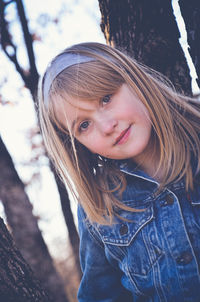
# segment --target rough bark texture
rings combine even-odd
[[[200,88],[200,1],[198,0],[179,0],[179,3],[182,15],[185,22],[186,29],[188,37],[188,43],[190,47],[189,50],[191,56],[197,72],[198,79],[197,81]]]
[[[5,226],[2,219],[0,217],[0,302],[45,302],[56,301],[51,299],[45,291],[41,288],[40,283],[34,276],[29,266],[27,265],[22,256],[16,247],[11,236]]]
[[[125,50],[137,60],[145,64],[167,76],[173,83],[177,89],[191,95],[191,79],[189,75],[189,70],[182,50],[178,41],[179,33],[172,10],[171,1],[155,0],[148,1],[146,0],[99,0],[100,11],[102,15],[101,28],[105,36],[107,43],[113,46],[121,48]]]
[[[24,190],[24,186],[19,177],[15,169],[11,158],[3,142],[0,137],[0,198],[4,205],[5,211],[7,215],[7,219],[16,243],[24,258],[30,265],[36,276],[41,282],[43,287],[54,297],[55,301],[66,302],[67,300],[63,289],[63,285],[58,274],[54,268],[53,263],[39,229],[37,223],[36,217],[33,216],[32,211],[32,207]]]

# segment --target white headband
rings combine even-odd
[[[43,83],[43,93],[44,103],[47,108],[48,102],[49,90],[50,90],[52,83],[57,76],[65,69],[73,65],[93,61],[95,61],[95,58],[89,57],[83,55],[71,53],[64,52],[56,57],[49,65],[47,68],[44,78]]]

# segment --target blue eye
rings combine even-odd
[[[111,95],[108,95],[104,96],[101,100],[102,104],[106,104],[110,102],[111,100]]]
[[[81,132],[82,131],[88,130],[87,129],[89,126],[90,122],[89,121],[85,121],[81,123],[79,127],[79,131]]]

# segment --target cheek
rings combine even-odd
[[[96,135],[91,134],[89,135],[88,136],[84,138],[79,140],[81,143],[93,153],[98,153],[98,149],[99,151],[101,144],[102,146],[100,138],[96,137],[98,136]]]
[[[122,106],[118,109],[117,116],[118,120],[128,120],[126,121],[138,119],[142,114],[142,110],[138,110],[140,109],[136,107],[138,106],[133,106],[135,105],[131,102],[127,102],[126,105],[127,106]]]
[[[95,139],[91,139],[88,143],[87,146],[88,144],[87,148],[93,153],[101,155],[106,157],[108,150],[107,145],[106,147],[106,142],[100,138],[96,137]]]
[[[88,144],[88,148],[91,152],[101,154],[104,149],[104,144],[101,144],[101,142],[96,140],[94,140]]]

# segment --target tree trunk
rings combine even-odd
[[[17,249],[14,243],[12,238],[4,224],[2,219],[0,217],[0,281],[0,302],[43,302],[58,301],[56,300],[52,300],[48,295],[41,287],[39,281],[35,277],[32,272],[32,271],[25,261],[20,253]]]
[[[197,82],[200,88],[200,1],[194,0],[179,0],[179,3],[182,15],[185,22],[186,29],[188,38],[188,43],[190,47],[189,50],[191,56],[198,76]]]
[[[101,28],[105,36],[107,43],[113,46],[121,48],[125,50],[137,60],[158,71],[165,75],[169,78],[179,91],[183,91],[189,95],[191,95],[191,79],[189,73],[189,71],[184,54],[178,40],[180,35],[176,24],[171,5],[171,1],[153,0],[149,1],[141,0],[99,0],[100,10],[102,15]]]
[[[38,227],[36,218],[32,215],[32,207],[24,190],[24,186],[17,173],[11,158],[1,138],[0,139],[0,198],[4,205],[7,216],[7,219],[18,247],[21,251],[24,258],[30,265],[36,276],[41,282],[43,287],[53,296],[55,301],[65,302],[67,301],[60,278],[53,265],[53,263],[39,229]]]

